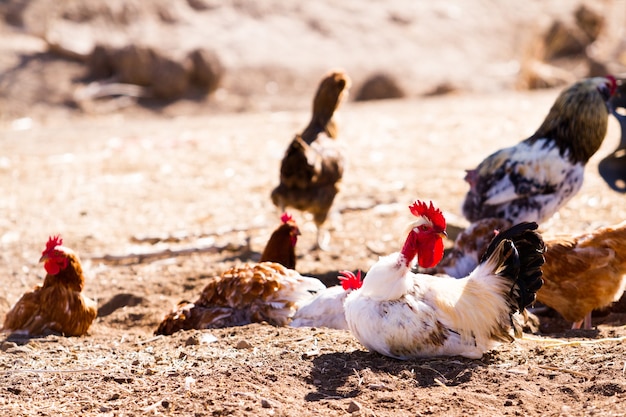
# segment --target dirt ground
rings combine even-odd
[[[183,101],[157,107],[132,106],[116,112],[85,113],[57,102],[0,100],[6,110],[0,120],[0,257],[1,273],[0,316],[26,291],[42,279],[45,271],[37,261],[49,235],[61,233],[65,244],[79,252],[87,273],[86,294],[98,301],[99,315],[86,337],[68,338],[53,335],[27,340],[0,338],[0,415],[20,416],[94,415],[101,416],[162,415],[209,416],[376,416],[475,415],[624,416],[626,395],[626,310],[624,302],[594,316],[594,331],[573,331],[555,314],[542,315],[542,331],[493,350],[480,360],[440,358],[402,362],[368,352],[345,330],[277,328],[262,324],[216,330],[181,332],[169,337],[153,337],[153,330],[166,312],[180,299],[195,299],[208,278],[239,262],[256,261],[279,216],[268,195],[277,182],[279,164],[287,142],[307,123],[311,98],[322,72],[337,65],[318,59],[319,75],[301,75],[285,64],[280,76],[293,87],[287,102],[262,89],[244,97],[226,92],[201,102]],[[502,86],[515,84],[512,75],[481,73],[468,91],[437,97],[419,97],[419,93],[438,84],[445,70],[401,100],[345,103],[340,112],[341,140],[345,143],[350,161],[331,222],[332,248],[327,252],[311,251],[316,231],[309,220],[295,212],[303,233],[297,247],[299,271],[335,284],[338,269],[367,270],[380,255],[399,250],[410,215],[406,207],[416,198],[431,199],[448,214],[450,224],[463,228],[459,207],[466,189],[462,170],[475,166],[488,153],[529,136],[545,116],[559,90],[520,92]],[[624,196],[611,191],[597,174],[597,162],[616,147],[620,132],[616,121],[611,119],[605,143],[588,165],[584,188],[558,215],[542,227],[546,234],[586,231],[626,219]],[[19,51],[38,49],[37,40],[2,26],[3,65],[12,66]],[[50,78],[74,87],[78,81],[66,77],[80,71],[74,62],[51,62]],[[534,1],[517,20],[526,22],[554,11],[559,2],[551,1],[543,9]],[[366,69],[363,54],[343,63],[358,85]],[[512,51],[498,53],[501,39],[480,57],[504,63]],[[431,12],[433,16],[456,16],[461,3],[451,2]],[[228,65],[241,77],[255,71],[232,58]],[[419,66],[417,57],[390,57],[400,67]],[[484,41],[486,28],[462,27]],[[193,252],[185,255],[150,256],[168,250]],[[463,85],[464,73],[453,82]],[[494,91],[490,79],[503,88]],[[439,65],[449,71],[450,60]],[[477,8],[490,6],[475,0]],[[402,1],[391,5],[401,10]]]

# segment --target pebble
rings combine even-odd
[[[240,340],[235,347],[237,349],[249,349],[253,347],[252,344],[245,340]]]

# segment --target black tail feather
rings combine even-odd
[[[543,283],[541,268],[544,262],[545,245],[541,236],[536,230],[539,226],[533,222],[523,222],[497,234],[491,242],[482,257],[480,264],[490,258],[502,242],[511,247],[504,250],[515,250],[518,256],[511,256],[501,275],[510,277],[514,280],[510,295],[517,305],[516,307],[521,311],[535,301],[536,293],[541,287]]]

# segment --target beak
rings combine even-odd
[[[40,263],[48,260],[49,258],[47,254],[43,254],[39,260]]]
[[[442,238],[447,238],[448,236],[446,231],[445,230],[441,232],[440,231],[439,236]]]

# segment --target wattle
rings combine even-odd
[[[436,237],[432,242],[424,242],[418,246],[417,250],[418,260],[418,264],[423,268],[433,268],[440,262],[443,257],[444,251],[444,246],[443,241],[440,237]]]
[[[45,262],[44,267],[47,273],[51,275],[55,275],[59,273],[61,269],[60,265],[57,263],[53,261],[49,261]]]

